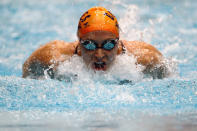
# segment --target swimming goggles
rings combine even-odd
[[[86,49],[92,51],[97,49],[100,48],[107,50],[112,50],[118,42],[118,39],[109,39],[111,40],[106,40],[103,42],[102,43],[101,47],[98,46],[98,43],[93,40],[80,40],[80,42],[84,47]]]

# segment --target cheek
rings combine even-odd
[[[114,61],[117,54],[117,50],[115,49],[113,50],[112,51],[107,53],[108,59],[109,62],[113,62]]]
[[[83,59],[86,63],[87,64],[89,64],[91,60],[92,56],[92,53],[90,52],[84,51],[86,50],[81,50],[82,57]]]
[[[111,62],[114,61],[115,57],[115,53],[111,53],[109,56],[108,60]]]

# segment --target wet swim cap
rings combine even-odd
[[[110,12],[106,9],[102,7],[93,7],[84,13],[81,17],[79,21],[78,27],[78,31],[77,34],[79,38],[80,38],[87,33],[94,31],[100,30],[105,31],[109,31],[116,35],[117,38],[119,38],[119,26],[116,17]]]

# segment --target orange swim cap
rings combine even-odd
[[[79,21],[78,28],[77,36],[80,38],[86,34],[87,33],[94,31],[99,31],[99,30],[112,32],[112,33],[116,35],[117,38],[119,38],[119,27],[118,22],[115,16],[110,12],[106,9],[102,7],[93,7],[84,13],[81,17]]]

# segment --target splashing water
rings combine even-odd
[[[61,76],[65,81],[67,77],[67,79],[69,82],[72,78],[75,82],[76,80],[80,81],[81,83],[85,82],[89,83],[91,81],[98,81],[113,82],[117,83],[121,81],[122,80],[126,80],[136,82],[142,80],[143,76],[142,71],[144,69],[143,66],[135,64],[136,60],[133,56],[129,56],[125,54],[117,56],[113,66],[107,71],[103,72],[104,71],[94,71],[90,69],[87,68],[81,57],[75,55],[68,61],[66,61],[59,66],[57,75],[58,77]]]

